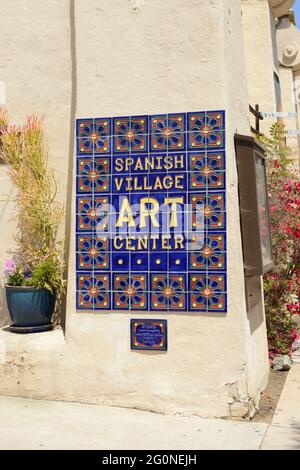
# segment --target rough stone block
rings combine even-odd
[[[292,362],[289,356],[287,355],[281,355],[275,357],[272,362],[273,369],[277,371],[285,371],[290,369],[292,365]]]
[[[249,411],[249,404],[245,402],[235,402],[230,405],[231,416],[234,417],[244,417],[248,415]]]

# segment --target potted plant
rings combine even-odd
[[[56,200],[57,190],[57,184],[53,172],[48,166],[48,153],[45,138],[45,129],[43,121],[33,116],[27,117],[25,124],[17,127],[9,124],[7,113],[0,107],[0,156],[7,167],[10,179],[16,189],[16,194],[13,198],[15,205],[15,213],[17,231],[15,236],[16,246],[12,252],[14,256],[5,263],[5,284],[7,304],[12,321],[14,329],[30,328],[39,330],[50,325],[57,301],[60,297],[66,283],[63,276],[63,242],[57,238],[59,230],[64,214],[63,205]]]

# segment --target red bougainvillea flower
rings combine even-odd
[[[297,301],[293,302],[289,302],[287,305],[287,307],[288,311],[289,311],[294,314],[299,314],[299,302]]]

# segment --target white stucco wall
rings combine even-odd
[[[241,0],[244,44],[247,84],[249,103],[254,108],[255,104],[259,104],[261,111],[268,112],[277,111],[281,109],[276,109],[276,97],[274,81],[274,72],[279,75],[276,45],[275,28],[275,20],[272,14],[268,0]],[[260,122],[260,131],[266,133],[274,120],[266,119]],[[254,128],[254,117],[250,114],[250,122]]]
[[[300,70],[296,70],[293,75],[294,81],[294,91],[295,101],[297,113],[297,127],[300,131]],[[296,159],[298,156],[298,162],[300,159],[300,136],[298,136],[298,150],[296,154]]]
[[[59,198],[65,202],[66,197],[69,153],[71,86],[70,34],[69,27],[69,0],[54,0],[46,2],[38,1],[16,0],[18,2],[0,1],[0,79],[6,83],[6,107],[11,117],[12,122],[20,124],[28,114],[36,114],[45,118],[49,143],[49,152],[50,164],[55,170],[56,175],[60,181]],[[9,199],[13,190],[7,177],[5,165],[0,165],[0,216],[1,238],[0,263],[1,271],[5,261],[8,257],[8,250],[14,246],[15,223],[13,206]],[[4,299],[4,289],[0,290],[1,313],[0,318],[0,325],[7,323],[6,307]]]
[[[292,67],[286,67],[280,66],[280,77],[282,93],[282,103],[284,111],[294,113],[296,112],[296,83],[294,80],[294,75]],[[286,143],[290,148],[295,159],[299,161],[299,136],[295,134],[291,135],[287,134],[286,139]],[[297,113],[295,117],[287,117],[283,119],[285,125],[285,129],[294,131],[299,128],[298,123],[298,118]]]
[[[10,33],[11,44],[5,53],[6,61],[0,71],[8,86],[8,108],[16,119],[27,112],[46,113],[52,164],[56,166],[67,208],[66,231],[70,241],[66,334],[66,342],[59,331],[39,334],[31,341],[29,336],[23,339],[4,332],[0,335],[6,349],[0,370],[0,393],[82,401],[134,407],[168,413],[193,413],[205,416],[243,415],[250,411],[266,381],[268,371],[263,310],[261,304],[255,306],[255,315],[246,312],[237,187],[237,177],[233,136],[235,132],[248,134],[248,99],[246,94],[240,0],[148,0],[142,1],[112,0],[90,0],[88,9],[85,0],[76,0],[73,20],[69,10],[69,2],[43,2],[43,8],[36,8],[37,0],[21,2],[23,9],[15,10],[7,0],[1,3],[7,19],[5,32],[0,27],[0,45]],[[70,110],[76,105],[76,117],[149,114],[207,109],[226,109],[227,177],[228,314],[169,314],[160,316],[168,319],[169,350],[165,353],[153,352],[134,352],[130,350],[129,333],[130,318],[158,317],[157,313],[75,313],[75,249],[74,245],[75,217],[75,155],[68,159],[70,128]],[[16,44],[10,31],[15,23],[22,25],[22,44]],[[1,252],[1,258],[11,242],[11,228],[8,232],[7,240]],[[33,70],[28,70],[29,51],[33,59]],[[23,87],[28,87],[25,100],[23,96]],[[254,283],[253,290],[261,288]],[[73,41],[70,49],[70,34]]]

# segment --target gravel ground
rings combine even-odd
[[[288,371],[275,371],[271,368],[268,385],[261,396],[259,407],[259,412],[253,417],[252,421],[256,422],[267,423],[271,423],[275,410],[285,382],[287,377]]]

